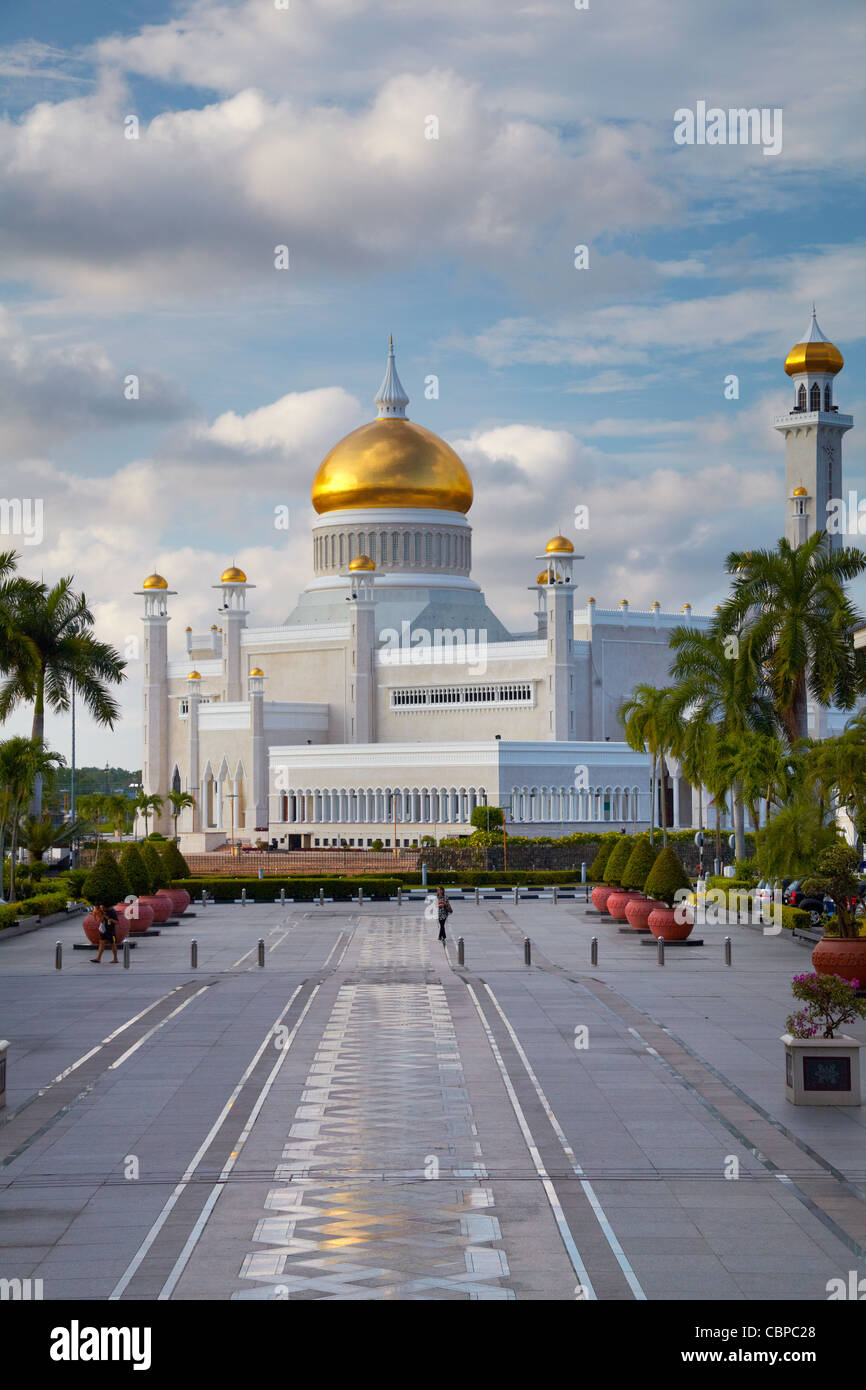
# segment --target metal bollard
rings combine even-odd
[[[124,940],[122,947],[123,961],[123,969],[130,969],[130,945],[128,940]]]
[[[474,890],[474,901],[476,906],[478,906],[480,901],[480,897],[479,888],[476,886]]]
[[[204,908],[207,904],[207,891],[204,887],[202,890],[201,905]]]
[[[664,966],[665,962],[665,939],[662,937],[658,937],[658,965]]]
[[[246,889],[245,887],[241,889],[241,905],[245,906],[247,901],[246,893]]]
[[[465,962],[465,953],[464,940],[461,935],[458,939],[458,964],[463,966]]]
[[[558,890],[556,885],[554,885],[552,891],[552,895],[553,905],[557,905],[558,897]]]
[[[285,895],[285,887],[283,886],[280,890],[280,901],[281,905],[285,905],[286,898]]]
[[[586,884],[586,862],[582,860],[581,865],[581,882]]]
[[[324,892],[323,887],[320,886],[319,893],[319,903],[320,907],[324,905]]]
[[[397,894],[397,904],[402,906],[402,885],[398,885]]]
[[[359,906],[363,905],[363,886],[359,886],[358,893],[358,904]]]
[[[55,970],[62,970],[62,942],[57,940],[55,948]]]
[[[591,940],[591,965],[597,966],[598,962],[598,936],[593,936]]]
[[[198,968],[198,944],[197,939],[192,938],[190,942],[190,968]]]
[[[732,962],[732,941],[730,936],[726,936],[724,939],[724,962],[726,966],[731,966]]]
[[[531,965],[531,941],[527,936],[524,940],[524,963],[527,965]]]
[[[264,967],[265,963],[265,942],[263,938],[260,938],[258,942],[258,967]]]
[[[515,886],[513,890],[513,901],[515,905],[519,903],[519,892],[518,887]]]

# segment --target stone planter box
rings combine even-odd
[[[850,1036],[840,1035],[832,1039],[818,1038],[796,1038],[786,1033],[780,1038],[785,1047],[786,1084],[786,1097],[792,1104],[807,1105],[861,1105],[859,1052],[862,1044]]]

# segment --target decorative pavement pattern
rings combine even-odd
[[[483,1160],[449,1007],[441,984],[419,980],[403,983],[352,982],[341,986],[307,1078],[268,1197],[241,1275],[257,1286],[232,1295],[237,1299],[511,1299],[515,1295],[504,1284],[509,1272]],[[362,936],[357,974],[404,969],[420,976],[430,964],[424,923],[382,918]]]

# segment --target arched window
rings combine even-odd
[[[821,407],[821,391],[818,383],[813,383],[810,393],[810,411],[819,411]]]
[[[387,563],[387,533],[380,533],[380,554],[382,564]]]
[[[416,564],[420,564],[421,558],[421,537],[420,533],[414,533],[414,560]]]
[[[369,536],[369,548],[367,552],[375,564],[376,558],[376,538],[375,533],[371,532]]]
[[[366,553],[366,540],[365,533],[359,533],[358,538],[358,555]]]
[[[441,533],[437,533],[436,538],[436,542],[435,563],[437,567],[441,567],[442,561],[442,537]]]
[[[353,534],[349,532],[348,537],[348,559],[350,563],[354,557],[354,542],[355,538]]]
[[[182,789],[181,784],[181,780],[178,768],[175,767],[172,779],[172,791],[176,793],[180,793]]]
[[[344,535],[340,533],[339,540],[339,563],[341,567],[345,562],[344,539]]]
[[[398,549],[399,545],[399,536],[397,532],[393,532],[392,535],[392,563],[394,564],[398,563],[399,553]]]
[[[407,564],[410,560],[410,534],[407,532],[403,532],[403,561]]]
[[[425,533],[425,564],[429,565],[432,564],[432,533]]]
[[[331,554],[330,559],[331,567],[334,567],[336,563],[335,553],[336,537],[333,533],[331,539]]]
[[[832,404],[832,396],[831,385],[827,383],[824,389],[824,408],[825,412],[830,412]]]
[[[805,411],[807,403],[807,394],[805,385],[802,383],[798,389],[797,398],[797,408]]]

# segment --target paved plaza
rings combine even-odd
[[[866,1275],[866,1140],[860,1108],[795,1108],[784,1100],[783,1033],[793,973],[810,967],[808,952],[789,938],[745,927],[701,927],[704,946],[670,949],[662,969],[653,947],[575,902],[506,899],[479,904],[456,902],[444,949],[422,903],[208,906],[136,944],[128,971],[71,948],[83,939],[80,917],[0,944],[0,1035],[10,1039],[6,1117],[0,1128],[0,1278],[41,1278],[45,1299],[658,1300],[826,1300],[828,1280]],[[722,958],[725,931],[733,936],[732,966]],[[64,943],[63,970],[53,969],[56,939]],[[199,941],[198,969],[190,968],[190,938]],[[458,965],[456,936],[465,939],[465,966]],[[532,940],[532,964],[524,963],[524,936]],[[599,937],[598,965],[589,956],[592,936]],[[257,965],[258,938],[265,941],[265,967]]]

